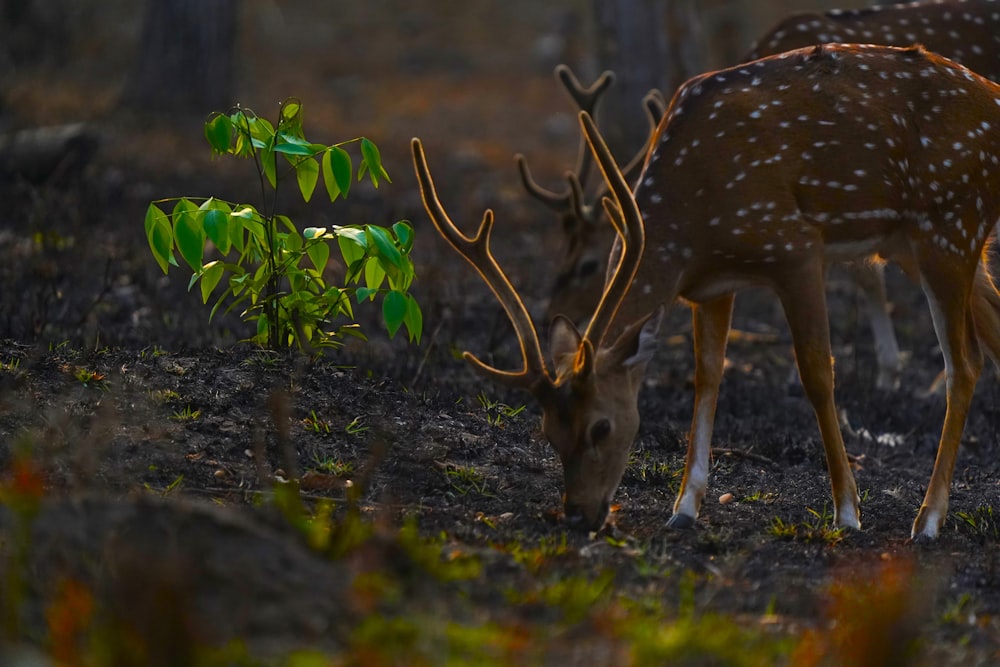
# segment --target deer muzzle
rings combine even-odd
[[[608,501],[601,501],[598,505],[588,507],[570,502],[564,503],[564,511],[567,524],[574,529],[584,531],[597,531],[603,528],[609,514],[610,507]]]

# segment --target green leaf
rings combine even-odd
[[[282,134],[278,135],[283,141],[274,145],[274,152],[288,155],[305,156],[312,156],[314,153],[310,144],[306,142],[298,143],[297,139],[288,135]]]
[[[168,274],[168,267],[172,262],[173,233],[168,217],[156,205],[151,203],[147,210],[144,224],[148,243],[155,260],[165,274]]]
[[[327,303],[332,304],[338,314],[344,315],[346,318],[354,319],[353,312],[353,308],[350,299],[351,289],[342,289],[335,286],[331,286],[326,289],[322,296]]]
[[[347,275],[344,279],[349,281],[358,279],[359,264],[364,258],[366,254],[366,247],[364,244],[364,234],[362,230],[351,230],[354,231],[361,231],[361,244],[357,238],[349,235],[339,233],[345,228],[338,228],[338,245],[347,268]]]
[[[347,198],[351,186],[353,170],[352,158],[349,153],[337,146],[332,146],[328,151],[324,152],[322,160],[323,178],[331,202],[336,200],[340,196]]]
[[[406,316],[408,307],[406,295],[397,291],[390,291],[384,298],[383,303],[382,314],[391,339],[403,323]]]
[[[308,246],[307,253],[311,260],[319,275],[322,275],[328,262],[330,254],[330,247],[325,241],[313,242]]]
[[[376,248],[380,257],[381,257],[397,268],[401,268],[401,254],[395,243],[389,231],[382,227],[374,225],[366,225],[365,230],[370,241],[369,246]]]
[[[370,258],[365,264],[364,275],[365,273],[365,283],[369,289],[378,289],[382,284],[387,274],[378,261],[374,261]]]
[[[202,266],[205,238],[205,232],[199,217],[203,214],[193,203],[186,199],[180,199],[175,207],[173,212],[174,224],[173,230],[174,238],[181,255],[194,272],[199,272]]]
[[[412,226],[404,219],[393,224],[392,229],[399,243],[400,249],[404,254],[408,254],[412,248],[414,240],[414,234]]]
[[[361,143],[361,149],[364,163],[367,168],[370,179],[376,188],[379,186],[379,179],[381,178],[390,183],[392,182],[382,165],[379,150],[375,144],[366,138],[362,138]],[[358,177],[360,181],[362,173],[359,169]]]
[[[276,215],[275,219],[285,227],[289,232],[294,234],[299,235],[298,229],[287,215]]]
[[[340,189],[335,180],[332,168],[331,157],[330,152],[328,151],[323,153],[321,160],[321,168],[324,184],[331,202],[334,202],[342,194]]]
[[[319,166],[315,160],[311,158],[305,158],[296,164],[295,168],[298,184],[304,201],[309,202],[311,198],[318,180],[319,172]]]
[[[284,248],[289,252],[296,253],[302,249],[303,241],[300,235],[297,232],[295,233],[280,234],[280,238],[282,239]]]
[[[333,232],[339,237],[344,237],[349,239],[362,248],[367,249],[368,245],[368,240],[364,228],[357,226],[335,226]]]
[[[374,300],[374,298],[378,293],[378,289],[373,289],[366,287],[358,287],[355,294],[357,302],[360,304],[366,299],[370,300]]]
[[[203,220],[203,225],[205,233],[222,255],[228,254],[232,246],[232,240],[230,234],[229,223],[230,217],[221,211],[216,209],[212,209],[205,212]]]
[[[233,124],[228,117],[222,114],[215,114],[205,123],[204,130],[206,138],[215,153],[224,154],[229,151],[231,145]]]
[[[245,247],[244,226],[244,217],[234,212],[229,215],[228,226],[231,246],[236,248],[238,252],[243,253]]]
[[[415,342],[419,344],[423,326],[422,312],[415,298],[411,295],[407,295],[407,310],[404,322],[408,332],[408,337],[410,342]]]
[[[280,112],[279,130],[299,138],[303,138],[303,106],[300,100],[293,97],[284,100],[281,105]]]
[[[274,141],[275,131],[273,125],[265,118],[253,116],[249,118],[250,133],[254,140],[254,145],[258,148],[262,148],[267,145],[273,145]]]
[[[273,189],[277,186],[276,163],[276,156],[274,150],[274,137],[272,136],[266,144],[261,147],[261,155],[260,157],[264,173],[268,181]]]
[[[308,227],[303,230],[303,237],[308,240],[316,239],[324,237],[326,233],[326,228],[322,227]]]
[[[216,210],[228,215],[232,212],[232,206],[227,202],[211,196],[198,207],[203,210]]]

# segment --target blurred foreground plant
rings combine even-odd
[[[355,174],[352,156],[342,146],[359,143],[361,156],[357,180],[367,174],[375,187],[388,178],[375,143],[363,137],[331,145],[315,144],[304,139],[302,102],[290,97],[281,104],[277,126],[238,105],[225,114],[215,112],[205,124],[205,135],[214,152],[255,160],[263,207],[224,201],[217,198],[170,198],[151,202],[145,217],[145,233],[154,258],[165,274],[171,264],[176,266],[175,249],[192,270],[189,289],[199,282],[204,304],[220,284],[224,287],[211,309],[210,320],[224,304],[226,312],[240,306],[243,321],[256,321],[256,332],[251,340],[265,347],[334,347],[345,334],[365,337],[354,320],[352,298],[359,304],[382,297],[382,317],[391,337],[403,326],[410,340],[419,342],[423,319],[418,303],[408,292],[415,274],[412,260],[413,228],[404,220],[387,228],[374,225],[349,225],[326,228],[308,227],[301,232],[287,216],[275,213],[279,185],[294,174],[303,200],[309,202],[321,175],[331,202],[348,195]],[[343,285],[328,284],[324,274],[330,260],[330,241],[336,241],[346,267]],[[206,249],[210,241],[219,258],[206,261]]]

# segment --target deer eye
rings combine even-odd
[[[591,425],[589,434],[590,444],[593,445],[597,445],[609,435],[611,430],[611,426],[610,421],[606,418],[602,418]]]

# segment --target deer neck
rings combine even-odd
[[[684,282],[684,263],[681,257],[675,256],[665,249],[683,244],[680,237],[662,244],[655,242],[651,243],[647,231],[647,240],[640,265],[630,288],[623,300],[604,340],[615,340],[628,326],[662,306],[668,310],[681,295],[681,288]],[[616,242],[610,257],[610,266],[614,267],[618,261],[619,244]],[[649,218],[647,224],[647,230],[658,223]]]

